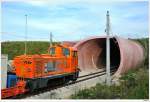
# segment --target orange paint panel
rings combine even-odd
[[[70,47],[65,46],[61,45],[57,45],[57,46],[50,47],[56,49],[54,50],[56,51],[51,54],[32,55],[23,55],[19,56],[14,59],[14,66],[16,70],[16,74],[18,77],[27,78],[37,78],[47,76],[59,74],[68,73],[72,73],[76,71],[78,63],[77,63],[78,61],[77,56],[72,55],[76,52],[77,54],[76,50]],[[64,50],[64,49],[68,49],[66,50],[69,51],[69,54],[65,55]],[[48,49],[50,50],[50,48]],[[48,52],[50,53],[50,51]]]

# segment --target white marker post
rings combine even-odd
[[[106,80],[106,84],[109,85],[111,84],[110,71],[110,42],[109,33],[110,29],[109,18],[109,11],[107,11],[106,19],[107,17],[106,26],[106,32],[107,36],[106,41],[107,39],[106,46],[106,76],[107,74],[106,78],[107,76]]]

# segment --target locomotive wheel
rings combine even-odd
[[[26,86],[27,90],[28,88],[30,92],[33,92],[35,90],[34,83],[31,81],[29,81]]]
[[[79,75],[79,72],[76,72],[73,76],[72,81],[76,81]]]
[[[63,84],[65,84],[69,82],[70,81],[70,77],[72,76],[66,76],[68,77],[64,77],[63,80]]]

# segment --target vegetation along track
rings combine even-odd
[[[40,94],[50,91],[56,89],[68,86],[78,83],[91,79],[101,76],[106,74],[106,70],[103,70],[98,72],[87,74],[88,75],[79,76],[77,81],[75,81],[68,83],[61,85],[63,84],[60,85],[52,86],[44,88],[42,88],[33,92],[28,92],[24,94],[15,96],[16,97],[9,97],[9,99],[21,99],[29,97],[33,97]],[[113,74],[116,70],[117,69],[112,69],[111,71],[111,75],[113,75]]]

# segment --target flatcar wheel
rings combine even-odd
[[[19,94],[16,96],[14,97],[20,98],[24,96],[23,94]]]

